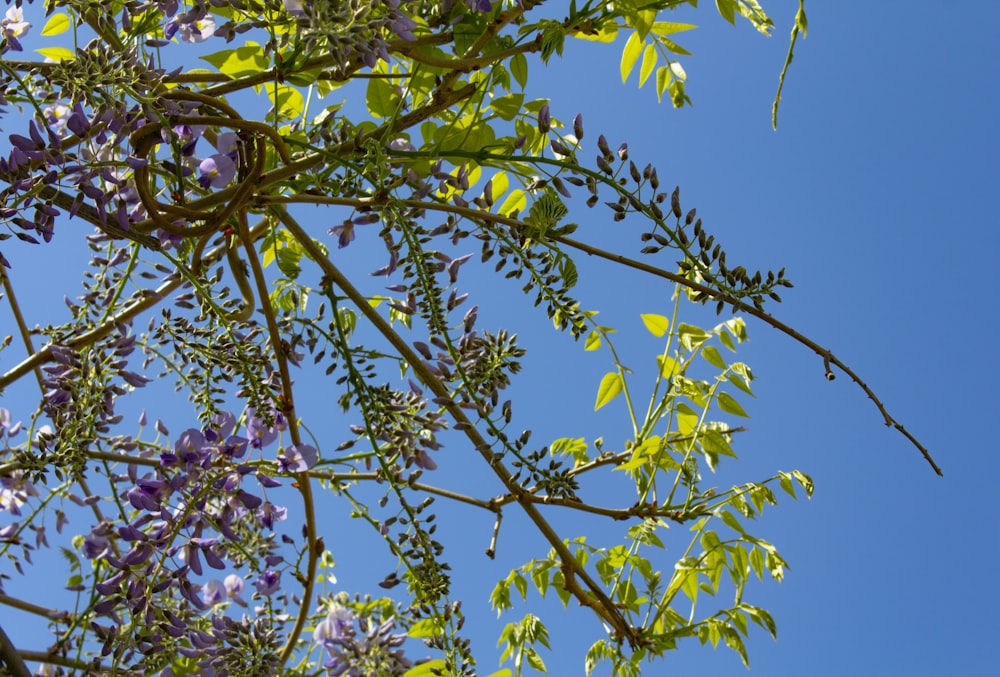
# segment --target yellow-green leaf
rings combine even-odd
[[[305,106],[305,100],[301,93],[295,88],[281,84],[268,84],[266,87],[267,92],[273,106],[277,109],[279,116],[286,118],[295,118],[301,115]]]
[[[720,369],[726,369],[726,364],[717,348],[711,345],[707,345],[703,348],[702,353],[703,357],[712,365]]]
[[[527,204],[526,195],[523,189],[514,189],[504,201],[498,211],[500,215],[508,216],[512,213],[522,211]]]
[[[686,404],[682,402],[677,405],[675,414],[678,426],[678,431],[683,435],[690,435],[695,429],[698,424],[700,416]]]
[[[509,65],[511,73],[522,89],[526,86],[528,79],[528,64],[527,59],[522,53],[517,53],[512,57]]]
[[[64,61],[62,60],[70,61],[74,60],[75,56],[71,50],[63,47],[48,47],[34,50],[38,53],[47,58],[57,62]]]
[[[443,634],[444,631],[443,620],[439,618],[431,617],[419,621],[412,626],[407,633],[410,637],[419,638],[435,637]]]
[[[599,409],[614,399],[622,390],[622,375],[618,372],[608,372],[602,379],[600,384],[595,407],[595,411]]]
[[[658,355],[657,359],[660,375],[664,378],[669,378],[678,373],[680,365],[675,358],[662,355]]]
[[[68,16],[62,13],[56,13],[51,16],[46,23],[41,32],[41,36],[51,36],[60,34],[68,30],[70,23]]]
[[[436,659],[418,665],[404,673],[403,677],[435,677],[439,675],[445,674],[446,664],[445,659]]]
[[[617,37],[618,27],[616,23],[612,21],[607,21],[598,29],[592,29],[589,33],[582,30],[574,31],[570,35],[575,38],[591,41],[607,43],[614,42]]]
[[[660,66],[656,72],[656,87],[658,102],[662,102],[662,95],[667,89],[672,78],[671,72],[668,66]]]
[[[627,81],[628,77],[635,65],[643,48],[643,41],[639,36],[637,32],[633,32],[629,38],[623,50],[621,60],[620,69],[623,83]]]
[[[669,319],[664,316],[656,314],[642,314],[641,318],[646,327],[654,336],[659,337],[663,336],[669,330]]]
[[[724,392],[720,392],[717,399],[719,406],[724,412],[743,417],[749,417],[735,398]]]
[[[640,69],[640,75],[639,86],[642,87],[652,72],[657,62],[657,54],[654,44],[649,44],[644,48],[642,63]]]
[[[234,49],[222,50],[215,53],[199,57],[215,66],[222,73],[232,78],[236,78],[261,72],[270,67],[270,58],[265,52],[263,46],[249,40],[244,46]]]
[[[585,351],[591,351],[599,349],[601,347],[602,343],[601,335],[596,331],[591,331],[588,335],[585,341],[584,348]]]
[[[659,36],[686,31],[696,28],[697,26],[693,24],[673,22],[654,22],[651,29],[653,34]]]

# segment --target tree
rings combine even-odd
[[[733,453],[753,372],[730,355],[746,337],[746,314],[790,335],[861,386],[886,418],[933,460],[847,365],[764,310],[789,283],[782,272],[751,272],[726,260],[726,252],[647,159],[585,131],[582,114],[560,122],[558,102],[529,98],[528,72],[560,56],[565,40],[623,41],[622,66],[680,107],[688,103],[676,35],[693,26],[668,20],[680,2],[572,3],[567,11],[532,2],[286,2],[199,3],[181,10],[175,3],[53,3],[41,34],[57,38],[39,51],[53,62],[5,60],[6,101],[28,117],[1,166],[8,230],[29,244],[72,236],[82,219],[97,229],[85,239],[92,259],[69,318],[32,331],[7,276],[4,285],[28,357],[4,369],[0,387],[34,379],[41,404],[22,426],[4,412],[2,553],[16,570],[47,553],[46,514],[76,537],[62,549],[75,599],[54,612],[8,590],[0,602],[52,620],[53,640],[48,652],[3,645],[4,662],[15,672],[28,659],[79,671],[264,674],[330,671],[334,674],[472,674],[476,667],[452,584],[447,542],[438,542],[432,506],[471,506],[496,517],[488,556],[501,556],[502,519],[522,513],[547,545],[496,585],[490,598],[495,610],[512,613],[529,588],[555,596],[607,629],[585,658],[627,675],[691,637],[739,651],[751,623],[774,635],[770,614],[742,598],[750,579],[781,578],[786,565],[774,545],[752,534],[755,518],[784,492],[812,491],[812,479],[797,470],[722,490],[706,487],[702,475]],[[525,355],[512,328],[482,330],[478,316],[493,279],[527,295],[567,337],[608,355],[610,368],[596,388],[595,410],[623,402],[629,439],[612,443],[568,436],[542,442],[512,426],[532,417],[506,395]],[[652,373],[637,374],[615,348],[614,331],[574,297],[580,253],[677,285],[671,307],[641,317],[648,331],[663,342]],[[396,564],[381,581],[391,597],[350,596],[330,581],[333,559],[352,555],[333,544],[316,508],[341,503],[383,540]],[[542,667],[545,620],[529,613],[507,624],[499,636],[514,672]],[[190,423],[176,436],[158,419],[149,433],[130,434],[123,413],[135,399],[160,418],[165,380],[188,395]],[[499,496],[436,485],[437,466],[457,462],[441,448],[465,454],[502,489]],[[640,235],[639,258],[598,247],[594,230],[572,222],[587,209]],[[614,520],[624,526],[615,545],[598,545],[554,527],[553,511],[570,513],[583,525]],[[756,2],[731,0],[716,7],[732,23],[739,14],[764,33],[772,23]],[[705,328],[681,321],[685,301],[736,314]],[[13,7],[4,22],[5,56],[21,48],[28,26]],[[343,412],[341,429],[302,414],[321,391],[325,407]],[[667,538],[685,554],[678,560],[661,552]],[[582,486],[597,481],[615,489],[600,496]],[[725,591],[734,598],[719,609],[708,597]],[[807,26],[801,5],[791,42]]]

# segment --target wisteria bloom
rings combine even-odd
[[[198,181],[203,188],[222,188],[228,185],[236,175],[236,165],[234,161],[229,155],[217,153],[203,160],[200,164]]]
[[[352,612],[345,607],[338,605],[329,612],[324,620],[317,624],[313,634],[314,643],[327,648],[334,646],[337,640],[343,640],[353,633],[354,616]]]
[[[224,601],[225,597],[225,590],[222,583],[217,580],[213,579],[202,585],[202,599],[206,606],[213,606]]]
[[[214,18],[209,14],[194,19],[189,13],[172,18],[164,27],[164,35],[168,40],[176,34],[183,42],[194,43],[203,42],[215,34],[216,26]]]
[[[342,249],[355,239],[355,224],[350,219],[346,219],[341,225],[335,226],[329,229],[328,234],[338,238],[338,248]]]
[[[283,450],[278,457],[279,470],[284,473],[304,472],[313,466],[318,461],[318,453],[316,449],[310,445],[304,444],[299,445],[292,445]]]
[[[15,471],[11,476],[0,477],[0,511],[7,511],[16,516],[21,514],[20,507],[26,503],[29,497],[38,497],[39,493],[35,487],[23,477],[19,471]]]
[[[225,587],[226,596],[233,601],[242,606],[247,606],[246,601],[241,597],[244,587],[244,582],[242,578],[235,574],[230,574],[224,579],[223,583]]]
[[[255,587],[260,594],[267,596],[274,594],[280,587],[281,572],[270,569],[267,569],[259,575],[255,583]]]
[[[20,45],[16,39],[26,34],[32,25],[23,19],[23,10],[19,7],[11,7],[6,11],[4,19],[0,23],[0,29],[8,40],[17,45],[13,48],[17,50],[21,49]]]

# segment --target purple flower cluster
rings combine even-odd
[[[121,492],[120,499],[133,509],[128,522],[118,527],[99,523],[82,539],[81,552],[104,574],[94,588],[101,597],[92,610],[112,623],[92,627],[105,644],[102,653],[130,662],[136,653],[149,658],[162,650],[166,643],[183,638],[194,648],[189,654],[220,674],[242,674],[224,669],[247,641],[255,647],[277,643],[274,631],[261,620],[236,622],[214,609],[228,600],[243,606],[244,578],[232,573],[222,581],[196,582],[211,569],[221,571],[232,565],[249,564],[254,572],[253,585],[259,597],[271,597],[279,593],[284,562],[270,531],[286,517],[286,510],[260,497],[264,489],[281,484],[245,461],[250,449],[261,450],[276,439],[284,419],[274,411],[265,418],[250,409],[247,415],[247,437],[236,434],[237,417],[230,413],[217,414],[205,428],[183,430],[170,449],[159,453],[159,468],[142,473],[139,465],[130,465],[124,478],[131,486]],[[315,461],[315,449],[301,445],[283,450],[288,466],[305,470],[305,464]],[[255,478],[256,491],[248,485],[248,478]]]
[[[314,642],[328,651],[329,658],[323,665],[332,676],[363,677],[374,674],[390,677],[404,674],[416,664],[405,656],[402,647],[407,638],[406,634],[393,634],[394,620],[388,619],[378,624],[367,618],[357,618],[347,607],[337,605],[331,609],[324,620],[318,623],[313,634]]]

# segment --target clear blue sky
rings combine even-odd
[[[783,582],[752,585],[746,600],[771,610],[778,624],[779,642],[752,630],[748,647],[754,675],[988,674],[995,670],[991,647],[998,627],[993,608],[1000,600],[989,567],[998,559],[992,480],[1000,471],[990,425],[997,405],[989,344],[998,328],[990,294],[1000,242],[995,204],[1000,110],[994,66],[1000,55],[995,33],[1000,11],[994,3],[807,3],[810,29],[789,72],[777,133],[770,129],[770,107],[797,3],[785,0],[765,4],[779,26],[769,40],[744,25],[733,28],[704,6],[691,20],[702,27],[677,37],[695,55],[684,60],[694,107],[680,110],[657,104],[652,85],[620,84],[619,47],[569,42],[564,60],[532,68],[533,94],[551,98],[553,115],[567,121],[582,111],[589,141],[603,132],[614,145],[627,140],[636,163],[654,162],[664,185],[681,185],[684,208],[693,207],[726,248],[729,260],[752,268],[785,268],[796,286],[772,312],[846,361],[882,397],[890,412],[929,447],[946,474],[939,479],[902,436],[884,427],[876,410],[846,377],[827,383],[820,359],[766,326],[750,321],[750,341],[739,353],[758,376],[748,431],[735,441],[740,460],[722,467],[718,485],[767,477],[777,470],[806,470],[817,483],[811,502],[785,500],[757,524],[757,534],[775,543],[792,567]],[[597,384],[611,362],[551,333],[543,314],[530,314],[530,299],[518,298],[501,307],[482,307],[482,328],[515,321],[529,356],[515,386],[516,424],[535,431],[536,439],[601,435],[617,449],[628,433],[619,402],[592,414]],[[485,596],[509,568],[546,551],[512,516],[504,522],[495,563],[483,556],[493,523],[490,515],[439,505],[439,534],[447,545],[482,675],[495,670],[495,639],[509,614],[496,623]],[[670,287],[593,262],[580,261],[582,303],[618,329],[625,351],[640,369],[656,350],[637,314],[668,311]],[[338,561],[337,579],[348,591],[371,592],[392,566],[381,545],[331,507],[321,528]],[[582,674],[583,652],[602,632],[591,615],[553,603],[528,606],[548,624],[555,650],[543,654],[552,675]],[[30,287],[31,276],[54,250],[4,245],[22,303],[42,309],[58,304],[79,267]],[[690,643],[648,668],[646,674],[746,675],[735,652]],[[458,448],[441,452],[435,484],[489,497],[500,487],[468,479],[479,461]],[[581,234],[628,254],[640,248],[637,230],[610,223],[603,211],[575,213]],[[303,413],[320,435],[337,422],[315,422],[334,406],[318,381]],[[598,539],[623,527],[604,525],[582,532]],[[178,408],[171,429],[195,424]],[[680,540],[659,564],[669,571]],[[57,260],[83,260],[78,251]],[[331,429],[331,447],[344,437]]]

